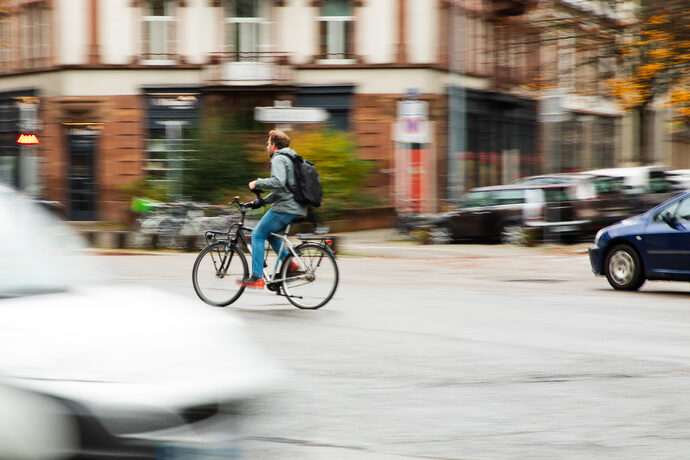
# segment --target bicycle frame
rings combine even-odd
[[[218,235],[222,235],[228,237],[228,243],[225,253],[220,261],[220,267],[215,268],[224,276],[223,268],[226,264],[229,251],[237,247],[237,244],[241,241],[247,249],[250,255],[252,255],[252,245],[244,232],[250,232],[254,229],[243,224],[244,218],[243,214],[241,221],[232,225],[228,232],[224,232],[210,231],[206,232],[206,241],[215,241]],[[282,240],[278,254],[282,253],[283,249],[287,249],[289,252],[301,266],[305,265],[295,250],[295,248],[289,240],[287,236],[291,228],[292,224],[288,224],[282,234],[271,233],[270,236]],[[283,259],[277,258],[274,267],[270,273],[267,269],[267,264],[270,248],[265,251],[264,259],[263,278],[269,284],[271,284],[283,281],[278,274],[280,263]]]

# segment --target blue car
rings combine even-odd
[[[589,249],[589,256],[592,269],[596,275],[605,275],[613,288],[620,290],[638,290],[646,280],[659,280],[690,281],[690,191],[686,191],[640,215],[622,221],[604,228],[597,233],[593,244]]]

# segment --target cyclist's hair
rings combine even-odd
[[[274,143],[279,150],[286,147],[289,147],[290,143],[290,138],[283,131],[277,130],[271,130],[269,133],[269,142]]]

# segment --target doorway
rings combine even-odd
[[[100,133],[99,129],[85,128],[69,128],[67,132],[68,162],[68,173],[67,184],[69,211],[69,219],[75,221],[92,221],[97,220],[97,185],[95,168],[97,148]]]

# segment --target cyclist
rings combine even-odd
[[[284,155],[274,155],[278,152],[293,156],[297,153],[289,148],[290,138],[283,132],[279,130],[270,130],[266,147],[270,159],[271,173],[269,178],[262,178],[252,181],[248,184],[250,190],[261,189],[267,189],[273,191],[264,198],[257,198],[252,203],[252,208],[256,209],[266,204],[271,204],[271,208],[261,219],[251,234],[252,248],[252,264],[250,278],[237,280],[238,284],[246,287],[260,289],[264,287],[263,273],[265,244],[267,238],[280,261],[289,254],[285,248],[279,255],[281,240],[269,235],[281,231],[290,223],[296,219],[307,215],[307,207],[297,202],[290,191],[296,184],[293,163],[291,159]],[[297,271],[300,266],[293,260],[289,271]]]

